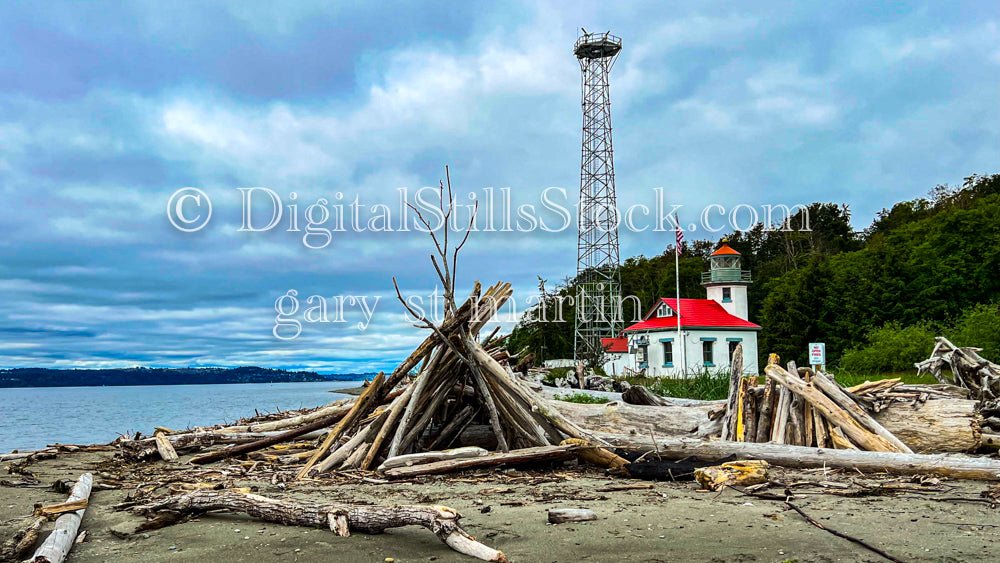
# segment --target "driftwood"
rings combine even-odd
[[[507,453],[493,453],[485,456],[428,463],[409,467],[399,467],[386,470],[385,474],[392,478],[407,478],[419,475],[444,473],[469,469],[546,461],[555,461],[573,457],[573,453],[579,446],[565,445],[567,446],[546,446],[513,450]]]
[[[758,442],[766,442],[769,440],[774,416],[775,404],[778,398],[778,392],[774,380],[768,380],[764,387],[764,393],[762,403],[759,410],[760,414],[757,426],[756,439],[751,441]]]
[[[681,459],[693,456],[703,459],[717,459],[732,455],[740,459],[757,459],[766,461],[770,464],[793,468],[843,468],[865,472],[886,472],[899,475],[914,475],[927,474],[955,478],[975,479],[996,481],[1000,479],[1000,460],[956,454],[936,454],[932,455],[812,448],[772,444],[745,443],[678,438],[661,438],[657,437],[656,446],[662,458]],[[635,451],[648,452],[652,446],[648,437],[602,434],[604,438],[622,448]]]
[[[628,433],[631,429],[647,437],[650,427],[656,435],[700,437],[718,436],[721,431],[721,420],[711,420],[708,415],[719,405],[714,402],[704,402],[699,405],[686,407],[666,406],[638,406],[616,401],[602,404],[581,404],[564,402],[559,404],[558,409],[568,419],[590,432]]]
[[[390,528],[417,525],[427,528],[453,550],[485,561],[506,562],[507,558],[503,553],[478,542],[460,526],[461,515],[453,509],[441,506],[375,506],[344,504],[327,504],[304,500],[279,500],[258,495],[224,491],[199,490],[132,509],[149,516],[155,516],[158,512],[169,511],[183,515],[195,515],[215,510],[227,510],[248,515],[269,522],[310,527],[327,527],[342,537],[353,531],[376,534]]]
[[[791,408],[792,394],[790,390],[784,385],[780,385],[778,403],[775,409],[774,421],[772,425],[770,440],[777,444],[785,444],[788,416]]]
[[[570,438],[562,442],[561,445],[571,445],[580,447],[576,452],[577,457],[582,461],[595,466],[612,469],[618,468],[628,464],[627,460],[608,450],[593,443],[578,439]]]
[[[352,408],[337,424],[328,435],[315,454],[297,474],[296,478],[301,479],[309,473],[315,463],[324,456],[335,441],[352,425],[366,415],[370,409],[374,407],[380,389],[385,380],[384,374],[380,373],[357,400]]]
[[[296,416],[278,420],[246,425],[237,425],[220,428],[216,432],[227,433],[272,432],[303,425],[336,414],[345,415],[353,406],[356,400],[354,397],[335,401],[322,406],[306,414]]]
[[[991,362],[978,355],[980,349],[969,347],[959,348],[944,337],[937,337],[930,358],[914,365],[918,370],[918,375],[922,373],[931,373],[939,382],[967,388],[975,399],[990,400],[1000,397],[1000,365]],[[950,379],[944,376],[942,372],[946,366],[953,373]]]
[[[163,432],[156,432],[154,438],[158,452],[161,458],[168,463],[177,461],[179,456]]]
[[[672,405],[670,401],[651,392],[645,387],[641,385],[633,385],[622,393],[622,401],[629,404],[651,406],[667,406]],[[726,420],[724,417],[724,426]]]
[[[594,511],[587,509],[580,509],[568,508],[564,509],[548,509],[548,523],[557,524],[571,522],[580,522],[593,521],[597,519],[597,515]]]
[[[30,561],[34,563],[61,563],[65,559],[75,542],[85,508],[74,512],[62,514],[57,518],[54,529],[35,552]],[[89,499],[93,482],[93,476],[89,473],[85,473],[79,479],[74,486],[67,502],[79,501]]]
[[[4,543],[0,548],[0,562],[19,562],[33,549],[39,535],[41,526],[45,519],[41,517],[30,517],[23,520],[18,526],[13,536]]]
[[[466,447],[449,450],[434,451],[428,452],[403,455],[387,459],[379,468],[379,472],[398,467],[404,467],[442,461],[472,458],[488,455],[489,452],[482,448],[476,447]]]
[[[966,452],[976,450],[982,444],[982,432],[976,410],[977,401],[954,399],[937,399],[915,404],[905,402],[891,403],[873,416],[879,424],[909,447],[912,451],[924,453],[943,452]]]
[[[740,393],[742,378],[742,343],[740,343],[734,352],[733,359],[731,363],[730,380],[729,390],[726,414],[723,419],[722,438],[728,440],[737,440],[737,433],[736,429],[738,422],[739,407],[741,398]],[[738,354],[740,362],[740,368],[735,368],[735,360]]]
[[[767,376],[807,401],[825,417],[830,423],[840,427],[847,436],[860,446],[869,451],[881,451],[888,452],[899,451],[894,445],[864,428],[849,415],[841,409],[828,397],[803,381],[797,374],[792,374],[775,365],[769,365],[764,368]]]
[[[756,436],[758,413],[763,394],[762,388],[760,394],[754,386],[757,377],[744,379],[744,384],[747,388],[743,394],[743,404],[741,408],[742,430],[741,436],[739,436],[739,441],[749,441],[749,438]]]
[[[821,373],[812,378],[812,384],[820,390],[866,429],[884,439],[895,447],[896,451],[904,453],[913,453],[911,449],[892,433],[888,431],[859,406],[836,382]]]
[[[217,445],[236,444],[243,444],[280,434],[275,432],[233,433],[211,431],[213,432],[196,432],[166,436],[174,449],[184,451],[209,447]],[[118,445],[124,457],[133,460],[147,459],[159,455],[155,438],[147,438],[145,439],[121,441]],[[306,438],[311,437],[307,434],[299,437]]]
[[[192,458],[189,463],[198,465],[211,463],[226,458],[245,454],[288,441],[328,426],[343,418],[344,413],[338,412],[327,417],[316,420],[303,426],[251,442],[212,452]]]

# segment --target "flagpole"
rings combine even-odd
[[[681,325],[681,306],[679,286],[679,258],[681,251],[681,239],[682,241],[681,229],[677,215],[675,213],[675,219],[677,230],[677,245],[675,255],[675,276],[676,292],[677,326],[677,338],[680,349],[681,369],[682,377],[686,372],[686,360],[685,345]]]

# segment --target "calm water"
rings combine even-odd
[[[156,425],[179,430],[189,426],[211,425],[254,415],[255,408],[262,412],[318,406],[347,396],[328,392],[332,390],[358,386],[361,381],[333,381],[294,383],[88,387],[32,388],[0,388],[0,404],[5,405],[0,412],[0,452],[8,452],[13,449],[34,450],[56,442],[72,444],[107,443],[122,433],[140,431],[148,435]]]

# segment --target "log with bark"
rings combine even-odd
[[[5,542],[0,548],[0,562],[4,563],[13,562],[19,562],[33,549],[38,538],[41,526],[45,518],[33,516],[22,520],[15,531],[14,535]]]
[[[240,513],[269,522],[310,527],[327,527],[337,535],[345,536],[353,532],[377,534],[391,528],[415,525],[427,528],[453,550],[485,561],[506,562],[507,558],[503,553],[478,542],[460,526],[461,515],[453,509],[441,506],[374,506],[315,502],[306,500],[274,499],[258,495],[224,491],[199,490],[134,508],[133,511],[152,517],[166,511],[182,515],[199,515],[210,511],[223,510]]]

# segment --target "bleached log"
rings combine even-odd
[[[762,404],[759,413],[756,436],[754,440],[748,439],[745,441],[760,442],[767,442],[770,438],[771,431],[778,394],[779,393],[773,380],[768,380],[764,388],[764,394]]]
[[[465,447],[447,450],[433,451],[396,456],[388,459],[377,469],[381,472],[392,468],[417,465],[434,462],[485,456],[489,453],[487,450],[477,447]]]
[[[154,436],[158,452],[161,458],[168,463],[178,461],[178,455],[168,439],[163,432],[156,432]]]
[[[308,475],[315,463],[328,453],[329,449],[343,433],[368,414],[376,405],[379,396],[379,392],[385,380],[384,374],[381,372],[358,399],[352,408],[336,425],[330,432],[315,454],[296,475],[296,479],[301,479]]]
[[[812,384],[850,415],[866,429],[887,441],[894,446],[896,450],[905,453],[914,453],[911,449],[896,436],[887,430],[866,412],[850,397],[844,391],[833,379],[819,375],[812,379]]]
[[[933,455],[847,450],[780,445],[658,437],[656,443],[660,456],[670,459],[682,459],[693,456],[706,460],[723,458],[734,454],[739,459],[759,459],[775,465],[793,468],[843,468],[871,473],[884,472],[901,475],[929,474],[954,478],[1000,481],[1000,460],[959,454],[937,454]],[[606,434],[602,433],[602,437],[620,447],[635,451],[648,452],[652,445],[648,437]]]
[[[964,452],[973,451],[980,446],[982,431],[976,409],[978,401],[955,399],[936,399],[913,405],[907,402],[892,402],[873,416],[878,423],[904,443],[914,452],[926,453],[939,452]]]
[[[506,453],[498,452],[484,456],[454,460],[441,461],[406,467],[401,467],[385,470],[386,476],[393,478],[404,478],[428,474],[437,474],[470,469],[544,461],[554,461],[573,457],[573,453],[579,446],[567,445],[561,446],[546,446],[513,450]]]
[[[236,425],[223,427],[213,431],[220,433],[247,433],[272,432],[303,425],[320,419],[339,414],[343,416],[352,409],[357,398],[349,398],[335,401],[322,406],[309,413],[278,420],[246,425]]]
[[[784,385],[778,385],[778,395],[779,393],[778,403],[775,409],[774,421],[772,425],[770,441],[777,444],[783,444],[785,443],[788,418],[790,410],[792,397],[791,391]]]
[[[208,432],[196,432],[167,436],[167,437],[175,451],[197,449],[218,445],[233,444],[243,444],[282,434],[278,432],[230,433]],[[146,459],[159,454],[154,437],[144,439],[123,441],[118,444],[124,457],[134,460]],[[299,437],[306,439],[319,437],[319,433],[314,431]]]
[[[76,539],[85,509],[81,509],[74,512],[62,514],[56,520],[54,529],[36,551],[31,559],[32,563],[62,563],[70,551]],[[78,480],[72,490],[67,502],[81,501],[89,499],[93,482],[91,473],[85,473]]]
[[[836,405],[832,400],[812,386],[807,384],[796,374],[792,374],[775,365],[769,365],[765,367],[766,375],[792,392],[801,396],[823,415],[832,425],[839,426],[848,437],[858,445],[869,451],[897,451],[896,447],[884,439],[865,429],[850,416]],[[823,374],[817,374],[816,380],[820,378]]]
[[[638,406],[616,401],[598,404],[560,403],[558,410],[568,419],[590,433],[599,432],[624,433],[634,431],[641,436],[648,436],[651,427],[654,434],[670,436],[705,437],[718,436],[721,431],[721,420],[711,420],[708,413],[718,406],[714,403],[708,403],[696,406],[677,407]]]
[[[216,510],[227,510],[248,515],[268,522],[309,527],[327,527],[342,537],[351,531],[378,534],[389,528],[418,525],[430,530],[449,547],[461,553],[483,560],[504,563],[508,561],[503,553],[478,542],[460,526],[461,515],[453,509],[441,506],[378,506],[343,504],[327,504],[305,500],[279,500],[258,495],[224,491],[198,490],[132,509],[136,512],[153,515],[160,511],[173,511],[186,516]]]
[[[315,466],[314,471],[317,474],[326,472],[342,464],[364,443],[373,437],[381,425],[381,420],[388,416],[388,411],[383,411],[380,416],[366,426],[356,432],[354,436],[333,451],[319,463]]]
[[[547,513],[549,523],[556,524],[571,522],[580,522],[593,521],[597,519],[597,515],[593,510],[586,509],[563,508],[565,509],[549,509]]]
[[[728,440],[737,440],[736,428],[738,417],[741,398],[740,392],[742,380],[742,343],[738,343],[733,355],[733,359],[730,364],[732,366],[730,376],[730,381],[727,404],[727,409],[722,422],[722,438]],[[739,359],[739,364],[736,363],[737,355]],[[748,441],[753,441],[750,436]]]

